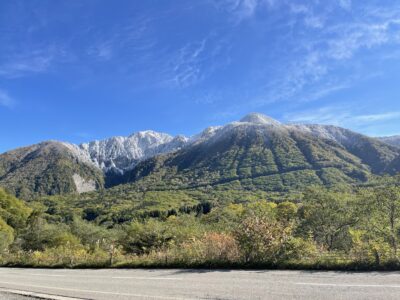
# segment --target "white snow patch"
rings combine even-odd
[[[282,124],[278,121],[268,116],[258,113],[250,113],[241,119],[239,122],[246,123],[258,124],[263,125],[271,125],[278,126]]]
[[[93,163],[91,159],[89,154],[78,146],[74,144],[63,142],[60,143],[67,148],[70,152],[73,155],[80,161],[88,164],[93,165]]]

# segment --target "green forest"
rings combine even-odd
[[[143,191],[125,190],[125,198],[119,198],[114,187],[114,195],[109,192],[49,196],[26,202],[18,199],[0,188],[0,265],[5,266],[46,267],[128,267],[277,268],[368,270],[373,269],[398,269],[400,265],[399,243],[400,233],[400,177],[382,177],[367,185],[354,187],[344,186],[331,187],[311,186],[302,191],[282,194],[255,190],[214,189]]]

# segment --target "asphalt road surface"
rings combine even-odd
[[[28,297],[11,296],[4,292],[11,291],[27,291],[50,295],[55,295],[81,299],[176,299],[325,299],[400,299],[400,272],[375,272],[363,273],[292,271],[253,271],[221,270],[120,270],[61,270],[0,268],[0,299],[33,299]]]

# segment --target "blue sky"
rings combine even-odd
[[[298,122],[335,124],[371,135],[385,135],[400,134],[400,2],[383,0],[376,1],[326,0],[291,1],[287,0],[157,0],[121,0],[117,1],[99,0],[34,0],[26,1],[0,1],[0,132],[1,140],[0,151],[49,139],[58,139],[77,143],[117,135],[128,135],[134,131],[150,129],[175,134],[191,135],[208,126],[223,124],[240,118],[247,113],[255,111],[267,114],[283,122]]]

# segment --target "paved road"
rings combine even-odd
[[[382,273],[378,272],[362,273],[291,271],[231,271],[217,270],[213,271],[201,270],[58,270],[32,269],[18,269],[0,268],[0,288],[28,291],[86,299],[179,299],[325,299],[400,299],[400,272]]]
[[[23,296],[9,293],[0,293],[0,300],[36,300],[38,299]]]

